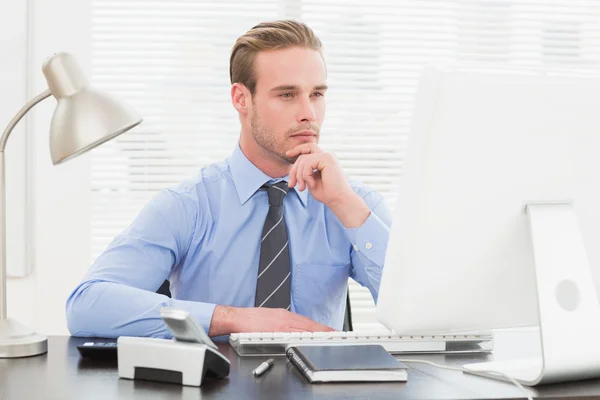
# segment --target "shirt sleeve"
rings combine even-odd
[[[81,282],[69,296],[66,304],[67,326],[73,336],[99,337],[142,336],[169,338],[173,337],[160,316],[160,308],[165,307],[178,307],[191,313],[208,333],[215,304],[176,300],[156,292],[174,267],[178,266],[185,257],[198,224],[198,206],[188,199],[184,201],[181,195],[171,190],[160,191],[144,208],[125,231],[118,235],[97,259]]]
[[[351,244],[351,260],[352,266],[351,277],[361,285],[368,288],[376,303],[377,300],[381,277],[386,254],[389,237],[389,232],[392,220],[390,212],[381,195],[374,191],[369,191],[365,193],[357,192],[361,196],[371,211],[369,216],[360,228],[345,228],[346,232]]]

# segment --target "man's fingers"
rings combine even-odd
[[[298,185],[298,189],[302,192],[305,188],[305,183],[303,177],[303,171],[306,160],[302,157],[297,160],[297,164],[295,174]]]
[[[334,329],[328,326],[317,323],[313,321],[313,323],[311,327],[311,331],[316,332],[327,332],[334,331]]]
[[[301,328],[305,331],[319,332],[323,332],[334,331],[334,329],[328,326],[318,323],[313,320],[309,318],[295,313],[291,313],[295,321],[292,322],[295,329]]]
[[[295,187],[297,183],[296,176],[296,172],[298,164],[298,159],[294,164],[290,170],[289,175],[289,180],[288,184],[289,188],[291,188]]]
[[[304,162],[304,157],[300,156],[293,165],[291,169],[290,170],[289,175],[290,181],[289,179],[288,186],[291,188],[295,187],[296,185],[300,185],[301,181],[302,170],[302,166]],[[300,190],[304,190],[302,189],[299,187]]]
[[[302,178],[305,182],[311,186],[314,184],[314,180],[312,175],[313,173],[313,167],[311,162],[307,160],[304,164],[302,170]]]
[[[313,143],[304,143],[299,145],[298,145],[291,149],[286,152],[286,156],[290,157],[294,157],[298,155],[307,154],[318,153],[322,153],[323,151],[319,148],[317,144]]]
[[[289,331],[294,331],[294,332],[298,331],[303,332],[327,332],[336,331],[332,328],[315,322],[310,319],[308,323],[302,324],[295,324],[289,327]]]
[[[310,163],[318,165],[317,160],[310,154],[320,154],[325,153],[314,143],[305,143],[294,147],[286,152],[286,157],[292,157],[299,156],[290,170],[288,186],[292,188],[298,185],[298,189],[301,191],[305,190],[307,185],[308,184],[314,187],[315,183],[315,179],[309,176],[313,174],[306,175],[303,170],[305,163]],[[313,171],[317,166],[313,166]]]

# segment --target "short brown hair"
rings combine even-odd
[[[254,64],[255,59],[259,51],[284,49],[295,46],[300,46],[319,51],[322,56],[322,43],[312,30],[304,23],[293,20],[278,20],[280,21],[265,22],[255,26],[243,35],[239,37],[233,47],[230,58],[230,80],[232,84],[237,82],[241,83],[249,89],[252,96],[255,91],[257,80]]]

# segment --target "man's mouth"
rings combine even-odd
[[[316,133],[312,131],[303,131],[292,135],[292,137],[312,137],[316,136]]]

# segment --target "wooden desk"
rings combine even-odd
[[[150,382],[126,380],[118,377],[116,362],[91,362],[81,359],[75,346],[90,339],[55,336],[49,338],[49,351],[46,355],[19,359],[0,359],[0,400],[53,399],[195,399],[344,399],[478,399],[523,398],[523,393],[511,384],[447,370],[441,370],[424,364],[410,364],[408,383],[326,384],[309,384],[284,357],[277,358],[273,367],[262,376],[255,379],[251,371],[265,358],[239,358],[227,342],[219,343],[219,349],[231,360],[231,371],[228,379],[217,381],[208,381],[200,388]],[[436,362],[454,365],[497,358],[505,358],[515,355],[528,356],[536,353],[537,347],[532,335],[522,333],[497,333],[495,355],[425,356],[418,357]],[[600,379],[542,386],[531,390],[532,396],[541,398],[564,399],[571,398],[600,399]]]

